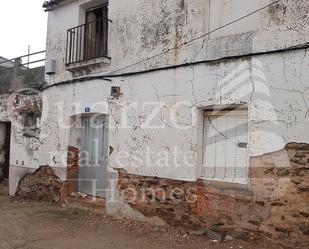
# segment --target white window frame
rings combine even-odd
[[[248,112],[247,108],[242,107],[237,109],[225,110],[205,110],[203,120],[203,163],[201,173],[201,178],[203,179],[224,182],[230,182],[242,184],[247,184],[249,180],[249,166],[248,143],[249,136],[248,132],[249,128],[248,121]],[[218,152],[217,148],[213,149],[211,139],[219,138],[225,140],[224,170],[217,165],[217,158],[213,160],[211,150]],[[225,117],[225,122],[229,122],[228,117],[235,117],[235,125],[233,130],[236,134],[233,138],[227,134],[227,127],[232,125],[225,123],[225,129],[214,126],[210,120],[211,119],[219,120],[220,117]],[[237,167],[237,154],[242,160],[242,167]],[[231,160],[227,160],[227,154],[236,158]],[[234,154],[227,153],[227,150],[235,150]],[[212,159],[214,162],[212,167],[209,166]],[[210,134],[215,132],[216,136],[211,136]],[[223,141],[221,144],[221,152],[223,147]],[[215,146],[217,146],[217,142],[215,141]],[[230,163],[230,167],[226,165]],[[236,133],[239,132],[242,136]],[[239,125],[241,123],[246,125]],[[219,173],[221,169],[221,176]],[[210,147],[209,151],[206,150]],[[241,129],[244,129],[242,133]],[[239,124],[237,122],[238,119]],[[230,146],[226,145],[230,144]]]

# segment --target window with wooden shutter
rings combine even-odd
[[[202,173],[203,178],[222,181],[242,183],[247,183],[248,179],[248,155],[247,151],[248,129],[248,117],[247,110],[231,110],[229,111],[206,111],[204,117],[204,159]]]

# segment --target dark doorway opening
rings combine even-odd
[[[10,158],[10,147],[11,127],[11,123],[9,122],[0,122],[0,182],[1,184],[4,180],[8,180],[9,176]]]

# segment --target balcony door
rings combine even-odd
[[[85,38],[85,60],[101,57],[107,54],[107,50],[108,28],[108,4],[102,6],[94,8],[87,10],[86,15]]]

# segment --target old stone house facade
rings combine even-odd
[[[308,243],[309,159],[309,69],[308,43],[309,31],[308,14],[309,2],[305,0],[251,0],[174,0],[166,1],[74,0],[54,1],[44,3],[49,16],[46,55],[46,75],[40,127],[40,146],[25,168],[34,168],[39,165],[49,165],[66,184],[66,194],[75,191],[106,198],[108,213],[176,225],[214,227],[218,230],[248,233],[262,233],[271,238]]]

